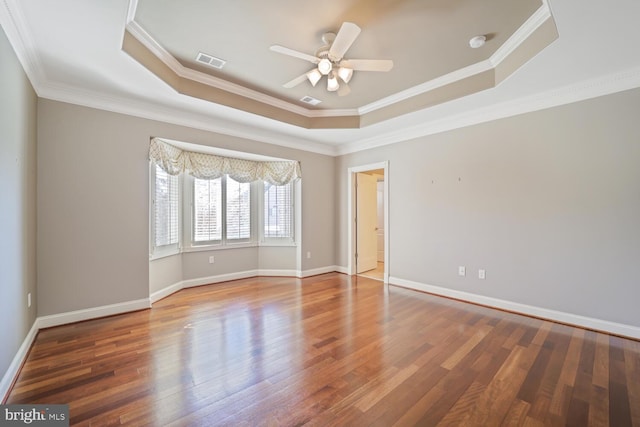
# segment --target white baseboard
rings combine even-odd
[[[303,278],[317,275],[329,273],[334,272],[339,272],[338,270],[340,267],[333,265],[331,266],[327,266],[308,270],[300,271],[298,271],[298,276],[299,278]]]
[[[295,270],[287,270],[281,269],[283,270],[271,269],[260,269],[258,272],[258,276],[273,277],[297,277],[297,271]]]
[[[338,266],[334,266],[334,271],[344,274],[350,275],[350,271],[349,271],[348,267]]]
[[[421,283],[390,276],[389,283],[398,286],[473,303],[530,316],[549,320],[580,327],[635,339],[640,339],[640,327],[629,325],[553,310],[480,295],[470,293]]]
[[[166,297],[183,289],[184,285],[183,280],[172,285],[166,287],[160,290],[150,294],[150,303],[153,304],[158,301]]]
[[[183,288],[193,287],[222,282],[254,277],[259,276],[259,270],[249,270],[247,271],[240,272],[218,275],[205,277],[185,280],[181,282],[183,284]]]
[[[151,303],[149,298],[142,299],[125,302],[86,309],[63,313],[39,317],[36,322],[39,329],[62,325],[82,321],[124,313],[139,310],[146,309],[151,307]]]
[[[338,269],[346,270],[338,266],[327,266],[319,268],[304,271],[268,269],[252,270],[241,272],[185,280],[175,283],[155,292],[150,295],[150,300],[152,304],[184,288],[194,287],[223,282],[253,277],[267,276],[276,277],[296,277],[301,278],[333,272],[343,272]]]
[[[254,270],[186,280],[173,284],[153,293],[147,298],[115,304],[38,317],[33,324],[0,383],[0,396],[3,400],[6,396],[24,361],[40,329],[52,327],[87,320],[150,308],[152,304],[184,288],[192,287],[252,277],[261,276],[305,277],[337,271],[339,267],[335,266],[329,266],[305,271],[300,274],[295,270]]]
[[[7,396],[15,378],[16,378],[23,363],[26,358],[39,330],[38,323],[38,319],[36,319],[20,347],[14,357],[12,361],[0,382],[0,403],[2,403]]]

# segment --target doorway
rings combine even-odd
[[[349,169],[348,221],[349,227],[348,233],[349,239],[348,243],[350,258],[348,269],[350,274],[355,274],[383,281],[387,284],[389,275],[388,212],[389,187],[388,182],[388,161],[356,167]]]

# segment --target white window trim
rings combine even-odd
[[[155,234],[156,230],[155,225],[155,193],[156,171],[156,164],[150,161],[149,170],[149,181],[150,185],[149,198],[149,216],[150,220],[149,229],[149,260],[154,260],[176,255],[181,253],[182,231],[182,213],[180,209],[178,209],[178,242],[175,244],[159,246],[155,246]],[[178,203],[179,207],[182,206],[182,191],[178,191]],[[178,189],[182,188],[182,176],[178,175]]]
[[[258,230],[256,217],[261,216],[261,211],[257,201],[259,192],[257,186],[258,182],[251,183],[251,188],[250,207],[251,211],[250,238],[239,240],[226,238],[227,225],[226,222],[226,183],[227,175],[222,177],[222,204],[223,208],[222,217],[222,239],[218,241],[195,242],[193,239],[194,231],[194,177],[186,175],[182,186],[185,197],[183,205],[182,214],[183,218],[188,219],[183,221],[182,234],[184,236],[182,252],[192,252],[231,249],[258,246]]]
[[[296,214],[297,210],[297,205],[299,198],[299,180],[286,185],[292,185],[292,190],[291,221],[292,237],[265,237],[264,232],[264,222],[265,218],[264,205],[264,181],[258,182],[259,187],[258,196],[259,216],[258,214],[259,245],[265,247],[293,247],[297,246],[297,231],[296,223],[298,219]]]
[[[301,180],[293,181],[292,220],[292,238],[265,238],[263,229],[264,221],[264,200],[263,196],[264,182],[258,181],[251,183],[251,239],[240,241],[226,241],[226,188],[223,194],[223,203],[225,210],[223,221],[223,240],[214,243],[206,242],[202,244],[193,242],[193,177],[187,174],[178,174],[179,184],[179,211],[178,244],[155,247],[155,217],[154,206],[155,184],[155,163],[149,162],[149,220],[149,260],[151,261],[183,253],[207,251],[213,251],[257,247],[297,247],[299,242],[299,226],[301,210]]]

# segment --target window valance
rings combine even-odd
[[[158,138],[152,138],[150,143],[149,156],[151,160],[170,175],[177,175],[183,172],[201,179],[215,179],[223,175],[227,174],[236,181],[243,183],[262,180],[274,185],[284,185],[301,178],[301,172],[299,161],[256,161],[232,158],[196,152],[185,151]]]

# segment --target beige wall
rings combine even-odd
[[[258,247],[242,248],[228,249],[216,251],[188,252],[182,254],[183,262],[183,280],[190,280],[228,274],[250,271],[258,269]],[[210,255],[214,255],[215,259],[214,264],[210,264],[208,260]]]
[[[37,307],[36,278],[36,110],[37,100],[36,95],[2,29],[0,28],[0,213],[0,287],[0,379],[4,375],[35,320]],[[27,293],[32,293],[32,308],[27,307]]]
[[[160,291],[171,286],[179,283],[183,281],[182,272],[182,258],[181,254],[180,254],[157,259],[149,262],[149,290],[150,294]]]
[[[337,161],[337,201],[336,258],[339,265],[347,267],[347,168],[389,160],[390,240],[390,276],[405,280],[640,327],[640,285],[640,120],[640,88],[586,101],[473,126],[340,157]],[[459,277],[456,270],[461,264],[467,267],[467,277]],[[486,280],[478,280],[478,271],[486,268]]]
[[[333,157],[316,154],[159,122],[42,99],[38,102],[38,204],[38,233],[39,315],[48,315],[148,298],[150,289],[154,292],[174,283],[174,279],[180,276],[185,280],[259,268],[257,249],[222,251],[215,252],[216,262],[212,265],[208,263],[209,252],[183,254],[181,263],[167,261],[150,274],[149,267],[148,145],[150,137],[157,136],[194,143],[300,161],[303,175],[302,194],[302,251],[312,251],[312,259],[302,259],[302,270],[334,266],[334,235],[325,231],[334,229],[335,205],[333,195],[335,171]],[[182,270],[181,276],[177,271],[180,263]]]

